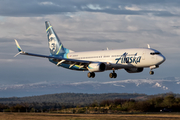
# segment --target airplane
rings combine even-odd
[[[90,79],[95,77],[95,72],[103,72],[107,70],[112,70],[112,71],[109,75],[110,78],[116,78],[117,76],[115,70],[121,69],[125,69],[128,73],[137,73],[141,72],[146,68],[150,68],[150,70],[149,74],[153,76],[154,72],[153,69],[158,68],[160,64],[162,64],[166,59],[160,52],[154,49],[150,48],[150,45],[148,45],[148,48],[134,48],[126,49],[108,50],[110,49],[105,50],[95,51],[75,52],[69,49],[65,48],[55,32],[49,21],[45,21],[46,30],[48,41],[50,53],[50,55],[43,55],[26,52],[22,50],[19,44],[15,38],[15,42],[18,49],[19,53],[16,54],[15,57],[20,54],[22,55],[26,55],[38,57],[47,58],[49,59],[49,61],[58,66],[73,70],[84,71],[89,71],[87,75]]]

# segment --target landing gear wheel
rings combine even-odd
[[[113,78],[116,78],[117,76],[117,74],[115,73],[113,73]]]
[[[154,74],[154,71],[150,71],[149,74],[152,75]]]
[[[117,76],[117,74],[115,73],[110,73],[109,76],[111,78],[116,78]]]
[[[93,78],[95,77],[95,73],[93,71],[91,74],[92,79]]]
[[[88,78],[94,78],[95,77],[95,73],[94,72],[90,72],[87,74]]]
[[[91,78],[91,73],[90,72],[87,74],[88,78]]]
[[[110,73],[109,76],[111,78],[113,78],[113,73]]]

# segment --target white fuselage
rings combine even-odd
[[[102,62],[108,64],[109,64],[110,62],[111,66],[109,69],[113,68],[117,69],[124,68],[143,67],[149,67],[155,65],[160,65],[163,61],[164,63],[165,58],[161,53],[152,55],[151,53],[159,52],[157,50],[151,49],[136,48],[134,49],[127,49],[109,50],[96,51],[80,52],[75,52],[69,53],[67,54],[67,58],[72,59],[82,60],[89,61],[98,62]],[[125,53],[127,53],[126,57],[122,55]],[[108,70],[107,68],[106,70]]]

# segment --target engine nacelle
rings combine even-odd
[[[88,70],[91,72],[104,72],[102,71],[106,70],[106,64],[104,63],[92,63],[88,65]]]
[[[144,68],[129,68],[125,69],[128,73],[135,73],[142,72]]]

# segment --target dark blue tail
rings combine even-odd
[[[60,40],[53,29],[50,23],[51,22],[46,21],[45,23],[46,27],[47,37],[48,37],[48,41],[50,52],[52,55],[61,55],[67,52],[66,51],[66,50],[63,46]]]

